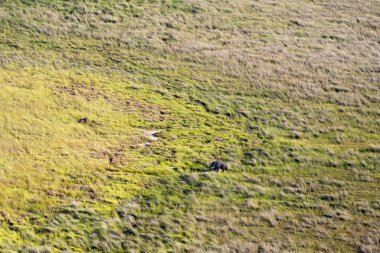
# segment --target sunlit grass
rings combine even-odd
[[[376,31],[376,0],[357,5],[348,1],[301,2],[297,1],[228,1],[222,4],[217,1],[131,1],[120,3],[116,1],[76,2],[75,1],[3,1],[0,7],[0,251],[9,252],[142,252],[210,251],[215,252],[256,252],[261,248],[271,252],[356,252],[360,249],[376,251],[378,245],[380,198],[379,131],[379,95],[377,63],[379,48]],[[215,158],[229,162],[229,173],[210,173],[206,168]],[[157,132],[157,139],[151,140],[149,130]]]

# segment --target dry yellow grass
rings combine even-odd
[[[183,252],[377,252],[380,246],[379,230],[380,192],[379,150],[380,142],[379,1],[364,1],[259,1],[238,0],[126,1],[6,1],[0,4],[0,252]],[[229,173],[210,173],[204,170],[213,159],[226,160],[232,169]],[[153,141],[145,133],[159,129],[157,140]]]

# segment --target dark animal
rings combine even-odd
[[[78,123],[87,124],[89,123],[89,119],[86,117],[84,118],[82,118],[78,120]]]
[[[218,172],[220,170],[224,171],[228,171],[228,165],[226,163],[218,161],[214,161],[210,164],[209,168],[210,170]]]

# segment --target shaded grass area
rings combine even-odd
[[[371,1],[359,7],[349,1],[277,2],[257,1],[253,3],[241,0],[222,4],[214,1],[130,1],[124,4],[111,1],[85,2],[49,1],[3,1],[0,6],[0,134],[0,251],[51,252],[70,251],[127,252],[152,251],[271,252],[375,252],[379,247],[380,175],[379,171],[380,117],[377,60],[379,46],[375,39],[378,19],[375,14],[378,3]],[[232,172],[218,174],[205,171],[212,159],[222,159],[229,163]],[[146,135],[147,130],[160,130],[154,142]],[[355,9],[361,16],[354,20],[349,17]],[[353,46],[358,49],[351,55]]]

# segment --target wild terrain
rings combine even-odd
[[[380,252],[380,2],[376,0],[277,0],[128,0],[124,1],[108,0],[0,0],[0,252],[305,252]],[[215,158],[229,163],[230,172],[210,172],[206,168]]]

